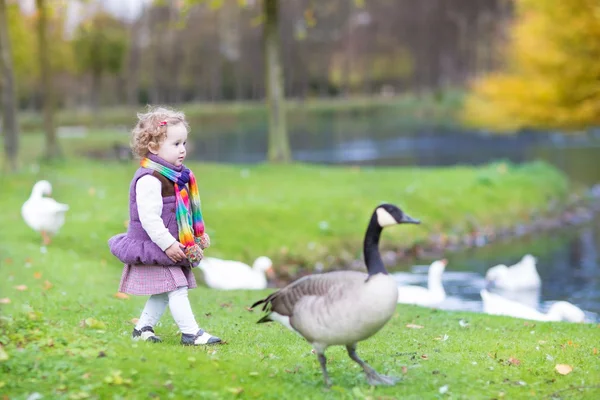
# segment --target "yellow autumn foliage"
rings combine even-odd
[[[502,131],[526,128],[575,130],[600,125],[600,44],[600,2],[596,0],[515,0],[516,14],[507,45],[503,52],[505,63],[504,70],[481,77],[473,82],[463,110],[463,120],[469,125]]]

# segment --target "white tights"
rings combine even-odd
[[[151,295],[147,301],[141,316],[135,328],[139,330],[143,327],[148,326],[154,327],[162,316],[168,303],[172,315],[181,332],[185,334],[197,334],[200,329],[194,317],[188,297],[188,286],[182,286],[173,291],[159,294]]]

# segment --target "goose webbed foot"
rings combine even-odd
[[[378,373],[358,356],[356,352],[356,344],[346,346],[349,357],[361,366],[366,374],[367,380],[370,385],[392,385],[396,384],[399,380],[399,378],[388,376],[378,374]]]
[[[330,387],[331,385],[331,381],[328,375],[328,373],[326,367],[326,358],[324,354],[322,353],[318,353],[318,359],[321,366],[322,371],[324,380],[324,383],[326,387]]]
[[[396,384],[399,380],[399,378],[390,376],[382,375],[378,374],[376,371],[371,368],[370,372],[365,369],[365,373],[367,377],[367,380],[370,385],[385,385],[392,386]]]

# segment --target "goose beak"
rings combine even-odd
[[[265,271],[268,278],[273,279],[275,276],[274,268],[270,267]]]
[[[421,223],[420,220],[415,219],[404,213],[400,221],[398,222],[402,223],[419,224]]]

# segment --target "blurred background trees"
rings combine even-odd
[[[286,129],[285,98],[300,102],[312,99],[363,99],[366,105],[375,98],[386,99],[406,94],[443,99],[449,93],[459,93],[460,99],[466,98],[461,119],[470,125],[498,130],[537,128],[577,129],[597,125],[599,112],[596,57],[600,52],[600,6],[593,0],[575,0],[565,3],[555,0],[430,0],[417,2],[408,0],[229,0],[4,0],[10,37],[17,109],[24,113],[43,112],[49,158],[58,154],[52,117],[54,109],[92,115],[92,119],[129,105],[134,110],[148,103],[173,105],[227,102],[267,104],[272,117],[270,127],[270,161],[289,161],[289,142]],[[6,100],[10,96],[10,84],[4,94]],[[280,66],[270,69],[266,60]]]
[[[0,92],[1,90],[0,104],[2,107],[2,112],[0,116],[2,119],[2,131],[4,138],[4,150],[7,155],[6,159],[8,169],[14,172],[17,168],[18,140],[17,110],[15,86],[15,82],[13,68],[13,61],[8,23],[9,19],[13,19],[17,14],[11,11],[10,16],[5,0],[0,0]]]
[[[474,125],[490,127],[497,130],[516,129],[525,127],[532,128],[572,130],[598,125],[600,121],[600,65],[597,61],[600,57],[600,2],[591,0],[571,0],[567,2],[556,0],[518,0],[516,4],[516,18],[511,27],[510,40],[502,52],[505,60],[502,70],[476,80],[473,85],[473,95],[468,99],[465,110],[465,119]]]
[[[186,1],[172,0],[145,2],[137,14],[125,16],[107,9],[103,0],[47,2],[50,54],[58,106],[84,108],[130,104],[261,100],[265,99],[264,67],[262,35],[264,19],[261,0]],[[470,79],[500,65],[495,52],[511,14],[511,2],[500,0],[469,0],[416,2],[408,0],[332,0],[322,4],[311,0],[281,1],[279,31],[285,90],[289,98],[300,98],[390,94],[408,91],[424,91],[462,85]],[[22,13],[9,27],[13,34],[15,66],[19,88],[19,105],[21,109],[41,109],[41,90],[37,83],[40,68],[35,61],[35,27],[39,14],[35,11]],[[92,45],[107,50],[89,53]],[[101,86],[91,84],[99,75],[102,82]],[[16,0],[5,0],[13,8],[18,5]]]

